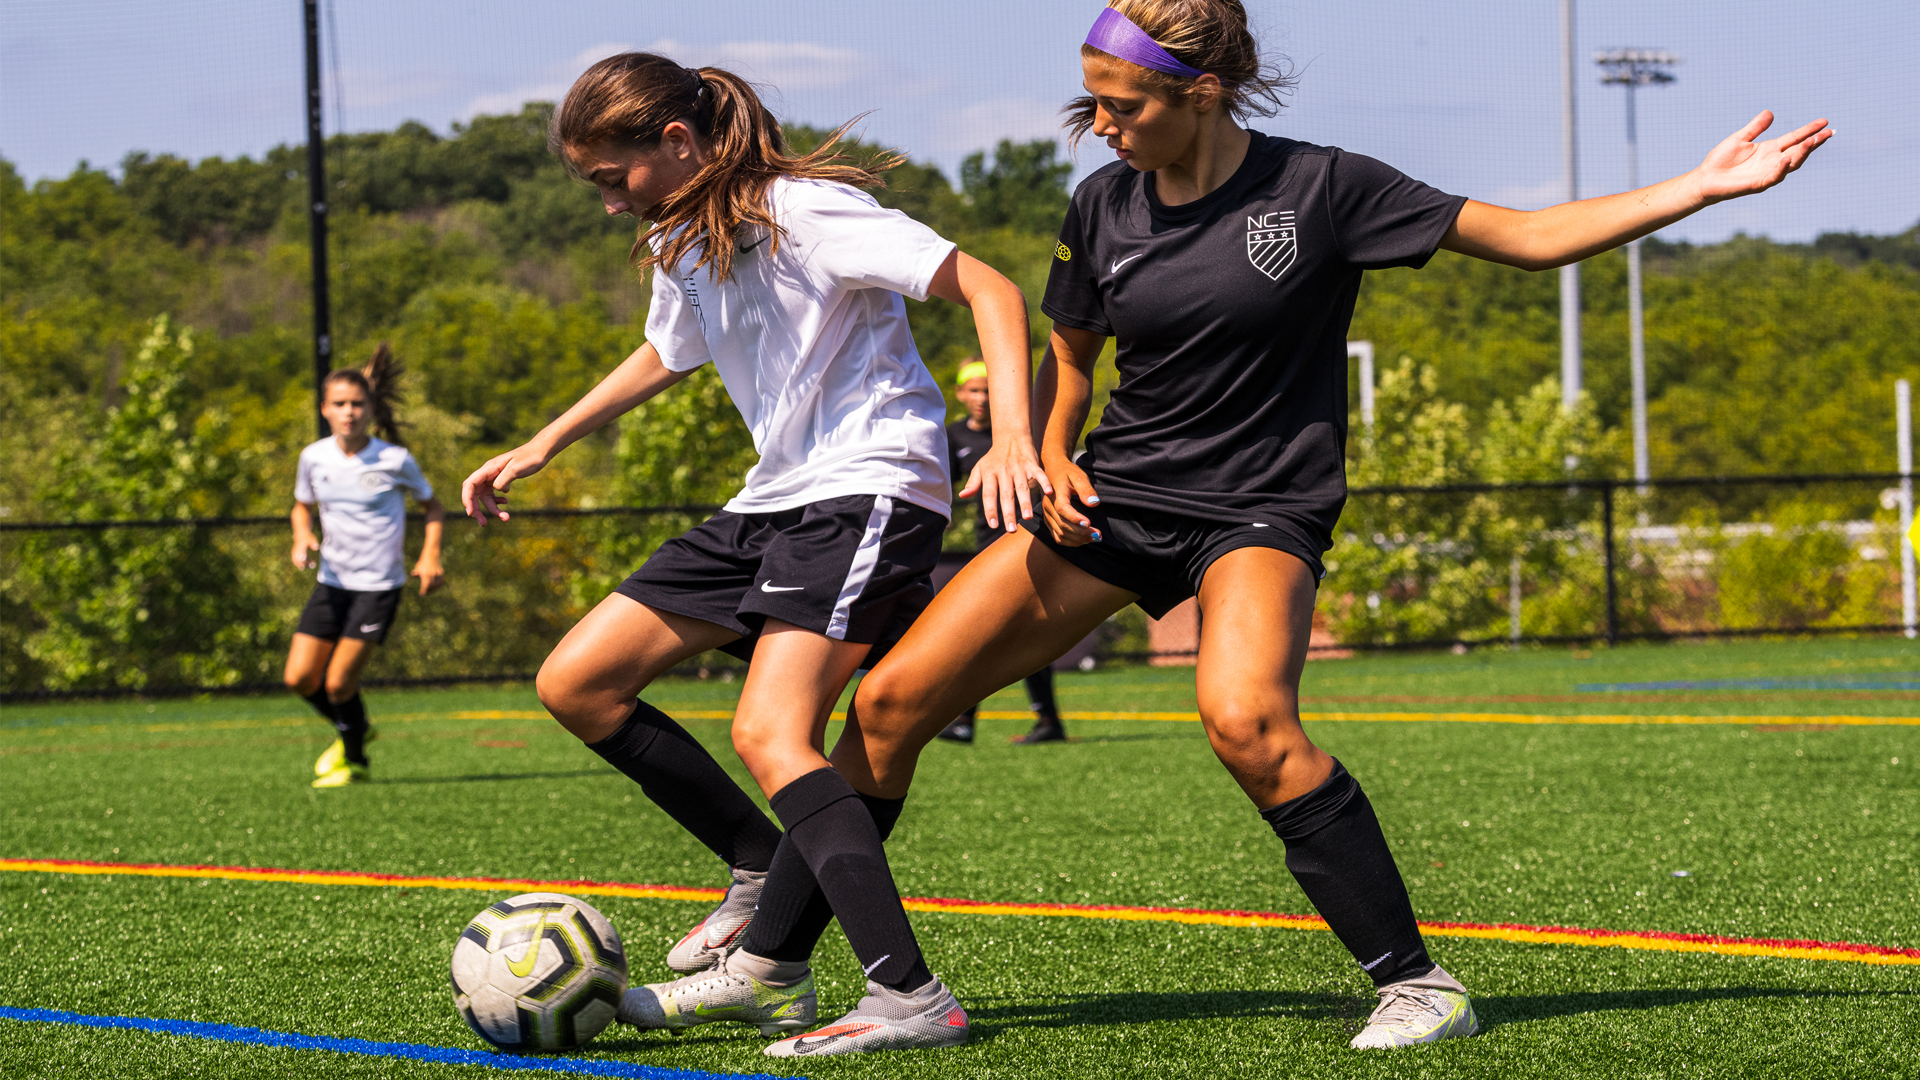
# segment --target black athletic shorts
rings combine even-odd
[[[395,617],[403,588],[374,592],[352,591],[325,584],[317,584],[299,620],[296,632],[332,641],[345,637],[384,643]]]
[[[1300,558],[1312,572],[1317,583],[1325,573],[1319,552],[1298,527],[1286,522],[1259,524],[1212,521],[1137,507],[1107,506],[1087,509],[1087,517],[1103,536],[1102,541],[1072,548],[1056,543],[1039,513],[1024,525],[1037,539],[1072,564],[1104,582],[1139,594],[1138,606],[1156,620],[1198,592],[1205,571],[1222,555],[1243,547],[1261,547],[1282,551]]]
[[[714,623],[744,635],[722,650],[749,660],[765,620],[770,617],[840,640],[875,645],[863,664],[871,667],[896,642],[931,599],[930,575],[938,559],[946,519],[938,513],[886,496],[862,495],[837,498],[771,514],[737,514],[725,511],[662,546],[615,591],[657,609]]]

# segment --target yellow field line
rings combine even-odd
[[[1423,722],[1555,725],[1741,725],[1764,726],[1813,724],[1843,726],[1920,726],[1920,716],[1807,715],[1689,715],[1472,713],[1462,712],[1305,712],[1300,715],[1306,722]],[[316,717],[247,720],[15,729],[0,734],[89,733],[166,733],[253,730],[272,728],[319,727],[322,722]],[[476,710],[439,713],[393,714],[376,718],[379,724],[427,721],[548,720],[547,712],[534,710]],[[1188,711],[1069,711],[1061,714],[1063,720],[1200,722],[1200,713]],[[733,710],[679,710],[672,714],[683,720],[732,720]],[[1032,719],[1031,711],[982,710],[977,716],[993,720]],[[830,718],[844,721],[846,713],[835,711]]]
[[[568,880],[452,877],[221,866],[118,863],[65,860],[0,859],[0,871],[40,873],[230,880],[311,885],[452,889],[491,892],[543,891],[653,899],[712,902],[724,895],[720,889]],[[1709,935],[1567,927],[1422,921],[1420,931],[1429,936],[1477,938],[1515,943],[1626,948],[1636,950],[1853,962],[1880,965],[1920,965],[1920,950],[1841,942],[1737,938]],[[1002,902],[912,897],[902,900],[909,910],[947,914],[1028,917],[1071,917],[1109,920],[1299,930],[1327,930],[1320,917],[1266,912],[1137,906]]]

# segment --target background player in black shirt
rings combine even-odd
[[[950,472],[957,482],[964,483],[992,445],[991,408],[986,364],[976,358],[961,366],[957,375],[955,396],[968,414],[946,426]],[[1025,685],[1036,720],[1031,730],[1012,741],[1021,745],[1065,740],[1054,694],[1052,664],[1048,664],[1025,678]],[[975,512],[975,549],[950,570],[944,566],[935,575],[936,588],[943,587],[957,570],[1000,535],[988,522],[984,501],[977,496],[967,500]],[[938,738],[970,744],[974,738],[978,707],[977,702],[940,731]]]
[[[1275,112],[1288,81],[1262,62],[1236,0],[1111,0],[1080,51],[1086,96],[1070,105],[1069,130],[1099,137],[1121,158],[1078,185],[1063,227],[1043,307],[1055,325],[1036,388],[1042,458],[1055,492],[1042,506],[1046,525],[999,542],[975,559],[858,688],[858,739],[843,740],[834,762],[863,794],[904,797],[921,747],[958,709],[1055,657],[1128,602],[1155,614],[1196,593],[1204,616],[1196,673],[1198,708],[1216,754],[1285,844],[1287,869],[1378,988],[1381,1001],[1354,1047],[1390,1047],[1472,1034],[1478,1028],[1464,987],[1429,959],[1406,891],[1374,814],[1356,780],[1302,732],[1297,703],[1322,555],[1344,502],[1345,336],[1364,270],[1423,264],[1438,247],[1535,271],[1581,260],[1647,234],[1715,202],[1765,190],[1799,167],[1831,134],[1819,120],[1766,143],[1754,141],[1773,121],[1766,112],[1717,146],[1693,172],[1637,191],[1522,213],[1443,194],[1369,158],[1246,131],[1242,118]],[[1092,368],[1108,337],[1117,338],[1119,383],[1079,464],[1071,456],[1089,411]]]

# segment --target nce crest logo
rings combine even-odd
[[[1293,264],[1297,251],[1297,246],[1294,211],[1283,211],[1247,217],[1247,252],[1250,263],[1271,279],[1276,280]]]

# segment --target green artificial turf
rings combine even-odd
[[[1821,716],[1914,716],[1913,692],[1851,690],[1578,692],[1581,683],[1884,676],[1920,670],[1920,650],[1899,639],[1407,655],[1313,662],[1304,685],[1307,711],[1806,717],[1800,724],[1605,725],[1334,721],[1309,727],[1367,786],[1423,918],[1835,940],[1919,948],[1920,726],[1823,726]],[[1371,1005],[1367,981],[1328,933],[1092,920],[918,913],[913,918],[931,962],[973,1014],[975,1042],[960,1050],[803,1062],[810,1076],[1879,1076],[1920,1074],[1920,968],[1430,938],[1431,952],[1474,991],[1484,1036],[1388,1056],[1345,1049]],[[721,885],[721,866],[621,778],[546,719],[454,718],[453,713],[539,712],[527,688],[370,692],[376,784],[315,793],[307,767],[331,734],[292,697],[25,705],[0,711],[0,856]],[[480,1048],[452,1010],[444,971],[455,935],[492,892],[7,872],[0,883],[0,1005],[217,1022],[312,1034]],[[889,852],[903,894],[981,899],[1310,911],[1283,868],[1281,847],[1213,759],[1198,723],[1070,720],[1075,742],[1028,748],[1005,744],[1024,722],[986,720],[975,746],[933,745]],[[81,1076],[484,1075],[487,1070],[201,1042],[177,1037],[0,1021],[0,1074]],[[748,1029],[714,1026],[677,1038],[612,1029],[587,1053],[666,1067],[779,1073]],[[1192,669],[1124,668],[1059,679],[1067,711],[1190,711]],[[593,896],[629,942],[637,978],[665,978],[664,949],[702,913],[702,904]],[[817,960],[825,1016],[858,998],[859,968],[833,931]],[[648,697],[670,711],[727,710],[739,686],[714,680],[664,684]],[[745,784],[721,721],[686,721]],[[1018,686],[986,707],[1021,709]]]

